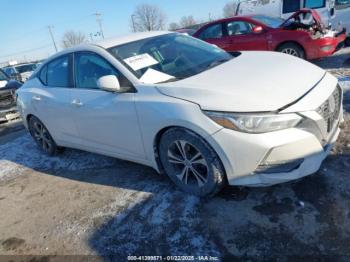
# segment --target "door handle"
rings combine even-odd
[[[37,95],[34,95],[32,98],[32,100],[37,101],[41,101],[41,97]]]
[[[70,103],[73,105],[79,107],[83,106],[83,104],[79,99],[75,99]]]

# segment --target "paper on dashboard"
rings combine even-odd
[[[124,59],[124,62],[128,64],[134,71],[136,71],[140,69],[148,67],[153,65],[158,64],[158,61],[152,57],[152,56],[147,53],[143,53],[145,54],[142,54],[134,56]]]

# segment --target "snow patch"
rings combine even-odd
[[[50,157],[46,155],[39,149],[34,141],[29,134],[26,134],[6,144],[0,145],[0,164],[1,168],[0,173],[0,181],[9,179],[9,178],[23,174],[25,169],[33,169],[43,171],[49,170],[53,172],[63,169],[69,171],[73,171],[85,169],[100,168],[113,166],[118,160],[100,155],[85,152],[77,150],[67,149],[61,154],[54,157]]]

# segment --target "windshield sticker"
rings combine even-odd
[[[175,77],[158,71],[151,68],[150,67],[140,79],[141,82],[149,84],[152,84],[161,82],[166,81]]]
[[[143,53],[145,54],[142,54],[134,56],[124,59],[124,62],[128,64],[132,69],[136,71],[140,69],[148,67],[153,65],[158,64],[158,61],[153,58],[152,56],[147,53]]]

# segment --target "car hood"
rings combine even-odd
[[[324,76],[326,72],[322,69],[308,62],[292,56],[274,52],[242,52],[241,55],[227,62],[194,76],[180,81],[158,84],[157,87],[160,92],[166,95],[190,101],[199,104],[203,110],[207,110],[236,112],[262,112],[275,111],[295,102],[315,86]]]
[[[325,25],[323,22],[321,17],[316,10],[312,9],[303,8],[298,11],[294,13],[288,18],[285,21],[280,27],[284,27],[284,25],[288,23],[288,21],[300,15],[301,14],[305,14],[310,13],[314,19],[314,22],[315,20],[317,26],[322,29],[323,27],[324,29]]]

